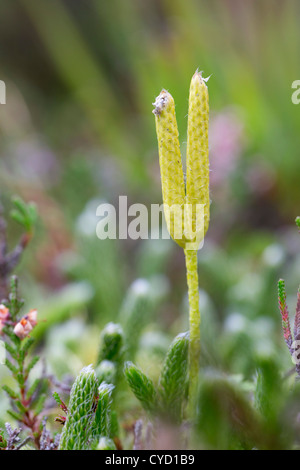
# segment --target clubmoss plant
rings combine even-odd
[[[268,448],[266,442],[269,436],[266,436],[261,424],[255,411],[247,399],[245,393],[233,382],[224,375],[210,373],[202,378],[200,387],[199,400],[199,407],[202,411],[198,416],[197,423],[200,435],[204,433],[206,439],[210,446],[218,450],[233,449],[252,449],[259,442],[262,448]]]
[[[114,362],[106,360],[104,360],[100,362],[100,363],[96,368],[95,370],[97,378],[100,384],[103,382],[109,383],[114,385],[117,379],[117,368]]]
[[[61,450],[83,450],[88,448],[89,440],[91,436],[93,423],[95,416],[95,411],[98,383],[93,367],[89,366],[82,369],[75,381],[72,388],[69,402],[67,418],[63,428],[59,448]]]
[[[112,394],[114,385],[103,382],[100,386],[94,370],[91,365],[82,369],[75,381],[72,388],[68,407],[61,401],[56,393],[54,397],[67,416],[65,420],[59,419],[64,425],[59,446],[59,450],[86,450],[92,448],[99,448],[99,439],[103,438],[108,440],[111,436],[111,416]]]
[[[97,364],[99,364],[103,361],[110,361],[117,364],[121,361],[123,353],[124,343],[124,336],[123,331],[120,325],[110,322],[105,327],[101,332],[100,343],[100,347]]]
[[[158,406],[157,397],[156,391],[153,383],[151,379],[139,369],[136,365],[129,361],[125,363],[124,369],[124,373],[127,381],[131,389],[136,397],[140,402],[145,410],[151,413],[156,411]]]
[[[125,297],[121,309],[119,317],[124,329],[125,354],[127,360],[134,360],[139,344],[140,335],[145,327],[148,323],[158,303],[165,296],[165,288],[163,284],[156,279],[149,280],[142,278],[138,278],[131,284]]]
[[[124,370],[126,379],[132,391],[140,402],[145,411],[151,416],[159,416],[175,423],[180,423],[183,417],[183,405],[187,379],[188,353],[189,337],[188,333],[181,333],[174,339],[169,348],[164,362],[157,387],[150,378],[131,362],[126,362]]]
[[[119,401],[118,392],[122,388],[123,376],[122,372],[124,363],[124,355],[125,345],[123,328],[118,324],[109,322],[101,332],[100,341],[100,348],[95,372],[100,386],[98,392],[98,403],[95,420],[100,422],[95,424],[95,430],[98,429],[97,436],[97,440],[101,437],[109,437],[114,439],[118,442],[119,427],[118,416],[116,409],[116,404]]]
[[[186,386],[186,381],[188,369],[188,355],[189,333],[180,333],[172,342],[167,353],[159,379],[159,390],[162,408],[167,415],[175,421],[181,421],[182,417],[182,408]]]
[[[254,394],[254,403],[256,408],[264,419],[271,424],[271,428],[275,429],[278,419],[278,414],[281,407],[282,398],[284,395],[283,385],[284,385],[277,365],[273,358],[264,358],[260,360],[257,372],[256,386]]]
[[[173,97],[167,91],[163,90],[153,103],[158,141],[162,188],[165,217],[170,235],[184,250],[186,263],[190,310],[189,314],[190,330],[189,361],[189,378],[190,414],[194,414],[198,384],[200,348],[200,321],[197,258],[197,251],[208,229],[210,213],[209,184],[208,135],[209,105],[208,91],[205,80],[197,70],[191,81],[189,99],[188,130],[186,165],[186,185],[184,180]]]
[[[112,398],[112,394],[114,387],[112,384],[108,384],[104,382],[98,387],[98,402],[96,411],[95,415],[94,428],[94,433],[99,436],[106,437],[111,435],[111,412]]]

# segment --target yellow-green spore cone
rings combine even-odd
[[[210,211],[209,184],[208,138],[209,104],[208,88],[200,72],[196,72],[191,80],[189,98],[188,130],[187,143],[186,166],[186,189],[187,203],[193,205],[200,204],[204,204],[204,219],[203,236],[205,236],[209,225]],[[193,231],[197,231],[196,222],[196,213],[194,210],[192,224]]]
[[[185,188],[181,157],[176,117],[174,100],[170,93],[164,90],[162,91],[153,104],[156,108],[152,111],[155,115],[157,138],[158,138],[159,158],[161,174],[163,200],[167,225],[169,232],[172,237],[180,246],[184,247],[185,245],[183,234],[184,229],[183,224],[183,207],[185,200]],[[170,212],[167,212],[167,208],[170,208]]]

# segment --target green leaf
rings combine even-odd
[[[7,413],[15,419],[16,421],[23,422],[23,416],[20,414],[12,410],[7,410]]]
[[[12,362],[6,358],[5,360],[5,364],[8,369],[15,375],[19,374],[18,373],[18,368],[14,366]]]
[[[18,360],[18,353],[7,341],[5,344],[5,348],[9,354],[10,354],[13,359]]]
[[[60,407],[64,404],[63,403],[58,393],[57,392],[53,392],[53,394],[52,395],[56,402],[59,407]]]
[[[45,393],[43,394],[41,394],[38,400],[35,405],[35,414],[36,416],[40,414],[43,411],[45,402],[47,398],[47,394]]]
[[[3,385],[5,386],[2,386],[2,388],[10,397],[11,398],[14,400],[14,399],[18,399],[20,398],[19,395],[8,386],[7,385]]]
[[[12,210],[10,213],[11,218],[21,225],[24,226],[24,216],[20,214],[17,210]]]
[[[34,203],[25,203],[20,197],[15,197],[12,201],[15,208],[10,213],[12,219],[13,219],[24,227],[27,232],[32,232],[37,219],[37,212],[36,207]]]
[[[21,349],[23,351],[24,355],[26,355],[31,346],[34,344],[35,340],[35,339],[31,337],[29,338],[28,338],[24,341],[23,341]]]
[[[32,370],[39,360],[40,359],[39,356],[34,356],[31,360],[26,368],[26,374],[28,375],[30,372]]]
[[[15,404],[18,408],[20,412],[25,414],[26,412],[27,414],[27,409],[20,400],[17,400],[14,402]]]
[[[16,376],[19,385],[22,389],[23,388],[25,384],[25,379],[22,373],[20,372],[17,373],[17,378]]]
[[[20,345],[20,340],[15,334],[11,328],[12,327],[5,326],[2,330],[5,335],[7,335],[17,347],[18,346]]]
[[[34,381],[28,390],[26,395],[26,399],[29,400],[32,396],[41,382],[41,379],[35,379]]]
[[[19,299],[18,294],[18,280],[17,276],[13,275],[14,276],[11,276],[10,284],[10,288],[9,301],[7,305],[10,311],[11,316],[13,320],[16,320],[17,315],[19,312],[24,303],[24,301]],[[20,340],[15,334],[15,338],[19,341],[20,344]]]

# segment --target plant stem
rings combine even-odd
[[[184,250],[186,263],[188,289],[189,305],[189,331],[190,335],[189,350],[189,405],[188,409],[190,417],[196,416],[195,415],[196,400],[198,388],[199,365],[200,351],[200,324],[199,295],[198,282],[197,259],[197,250]]]

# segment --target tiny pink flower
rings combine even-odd
[[[20,339],[24,339],[37,324],[37,310],[35,309],[31,309],[28,314],[27,314],[16,324],[14,328],[14,332]]]
[[[31,309],[30,311],[24,318],[29,321],[32,326],[33,327],[37,325],[37,310],[35,309]]]
[[[21,339],[23,339],[28,336],[28,335],[33,328],[33,327],[29,321],[24,318],[23,318],[15,325],[14,329],[14,333]]]
[[[10,315],[9,310],[5,305],[1,304],[0,305],[0,336],[2,333],[2,331]]]
[[[5,305],[1,304],[0,305],[0,320],[5,321],[8,319],[10,314],[9,315],[9,310]]]

